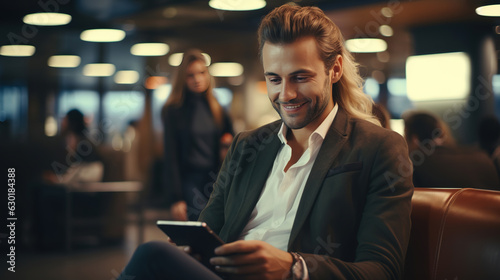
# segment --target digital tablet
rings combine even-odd
[[[201,257],[201,262],[206,266],[213,270],[213,266],[209,264],[209,259],[214,256],[214,249],[224,244],[224,243],[218,236],[218,235],[211,230],[206,223],[202,222],[192,221],[183,222],[179,221],[174,221],[158,220],[157,225],[177,246],[190,246],[193,254],[199,254]]]

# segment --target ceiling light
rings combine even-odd
[[[240,76],[243,72],[243,67],[241,64],[234,62],[222,62],[218,63],[215,63],[210,66],[209,71],[212,76],[219,77],[233,77]]]
[[[81,40],[85,41],[94,42],[117,42],[123,40],[126,34],[123,30],[115,29],[90,29],[82,32],[80,36]]]
[[[35,47],[30,45],[5,45],[0,47],[0,55],[7,56],[19,57],[23,57],[32,56],[33,55],[35,51]]]
[[[380,34],[386,37],[390,37],[394,35],[393,30],[391,26],[387,25],[381,25],[379,28],[379,30]]]
[[[178,66],[181,64],[183,57],[183,53],[174,53],[172,54],[171,54],[168,60],[169,64],[170,65],[176,67],[174,66]],[[202,53],[202,54],[205,58],[206,62],[206,66],[210,66],[211,62],[211,56],[206,53]]]
[[[266,1],[264,0],[247,0],[243,1],[239,0],[210,0],[209,5],[211,7],[215,9],[221,10],[232,11],[244,11],[255,10],[260,9],[266,6]]]
[[[446,53],[426,55],[410,56],[406,62],[406,81],[408,98],[413,101],[449,100],[456,99],[463,99],[467,97],[471,89],[470,85],[471,81],[471,62],[469,56],[463,52],[458,52],[454,53]]]
[[[81,61],[81,57],[74,55],[53,55],[55,56],[51,56],[48,60],[48,64],[50,67],[63,68],[74,68],[79,66]]]
[[[162,56],[168,53],[169,51],[169,47],[167,44],[163,43],[139,43],[132,46],[130,51],[133,55],[140,56]]]
[[[387,7],[385,7],[381,9],[381,14],[387,18],[389,18],[393,17],[394,14],[391,8]]]
[[[32,25],[45,26],[53,26],[64,25],[68,24],[71,20],[72,19],[71,15],[66,14],[62,13],[50,13],[43,12],[39,13],[34,13],[24,16],[23,21],[24,23]]]
[[[167,8],[162,11],[162,15],[166,18],[174,18],[177,14],[178,13],[177,9],[173,7],[168,7],[170,8]]]
[[[119,71],[115,74],[114,79],[115,83],[120,84],[132,84],[136,83],[139,79],[139,74],[137,71],[129,70],[122,70],[124,71]]]
[[[387,48],[387,44],[384,40],[375,38],[360,38],[356,39],[350,39],[345,42],[345,45],[347,49],[351,52],[356,53],[369,53],[382,52],[386,50]]]
[[[476,13],[481,16],[495,17],[500,16],[500,4],[495,4],[491,5],[487,5],[476,8]]]
[[[91,64],[88,64],[84,66],[83,73],[85,76],[98,77],[105,77],[113,75],[115,71],[115,67],[113,64],[105,63],[95,63]]]

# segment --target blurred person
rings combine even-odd
[[[492,156],[500,143],[500,121],[494,116],[487,116],[480,121],[478,128],[478,136],[479,144],[480,148],[486,152],[490,156]]]
[[[494,116],[487,116],[481,120],[478,129],[478,133],[479,147],[488,154],[494,163],[498,174],[500,175],[500,146],[499,148],[500,140],[500,121]]]
[[[67,154],[65,163],[54,161],[52,164],[53,171],[46,171],[44,174],[45,181],[51,183],[68,184],[88,182],[97,182],[102,180],[104,171],[104,166],[97,151],[97,147],[88,140],[86,134],[88,130],[83,113],[77,109],[71,109],[62,120],[61,127],[61,131],[64,138]]]
[[[343,38],[337,26],[318,8],[284,5],[270,12],[262,21],[258,32],[261,56],[270,102],[282,118],[255,130],[241,133],[236,136],[228,152],[208,203],[198,219],[205,222],[227,243],[215,249],[216,256],[210,260],[218,274],[214,273],[174,246],[160,242],[152,242],[141,245],[136,251],[120,278],[151,279],[220,279],[221,273],[232,279],[401,279],[410,231],[410,216],[413,188],[411,180],[411,166],[405,141],[398,133],[382,128],[371,112],[373,102],[362,92],[362,80],[352,56],[345,48]],[[387,180],[386,174],[399,174],[398,180]],[[402,164],[409,168],[407,173],[398,172]]]
[[[403,115],[405,126],[405,136],[414,168],[413,177],[413,182],[415,187],[445,187],[454,188],[461,187],[493,189],[500,189],[499,177],[492,162],[485,153],[473,148],[459,147],[456,143],[450,132],[449,128],[442,120],[430,113],[417,111]]]
[[[221,163],[220,157],[221,141],[222,136],[226,133],[232,136],[232,125],[230,119],[216,99],[213,93],[214,82],[208,71],[205,59],[200,50],[193,49],[184,53],[183,60],[177,70],[177,74],[173,83],[172,91],[162,111],[162,118],[164,126],[164,145],[166,190],[171,200],[170,212],[174,220],[197,220],[201,211],[205,206],[211,192],[212,186]]]
[[[70,109],[61,122],[61,133],[63,137],[66,154],[64,161],[53,160],[51,164],[52,170],[46,170],[43,174],[43,182],[36,186],[34,192],[34,231],[37,248],[45,250],[61,249],[68,237],[67,232],[68,227],[66,217],[70,214],[70,219],[76,216],[80,218],[97,217],[101,216],[104,208],[109,209],[109,200],[102,196],[97,196],[91,192],[82,192],[72,193],[68,190],[81,183],[84,188],[86,183],[99,182],[103,180],[104,166],[96,147],[88,137],[89,131],[83,113],[77,109]],[[71,214],[68,208],[69,198],[71,201]],[[103,224],[102,228],[107,228],[107,224]]]

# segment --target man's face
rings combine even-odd
[[[315,39],[312,37],[306,37],[289,44],[275,44],[265,43],[262,50],[262,57],[269,99],[275,109],[279,114],[286,125],[292,129],[300,129],[305,128],[313,132],[330,112],[334,105],[332,98],[332,83],[338,81],[341,75],[337,78],[333,74],[335,66],[326,73],[324,63],[321,59],[318,52]],[[340,74],[341,72],[341,61],[340,63]]]

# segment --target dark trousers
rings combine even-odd
[[[134,253],[130,261],[123,271],[118,280],[167,279],[191,280],[195,279],[206,280],[219,280],[223,279],[195,259],[175,246],[164,242],[160,242],[156,241],[143,244],[138,247]]]

